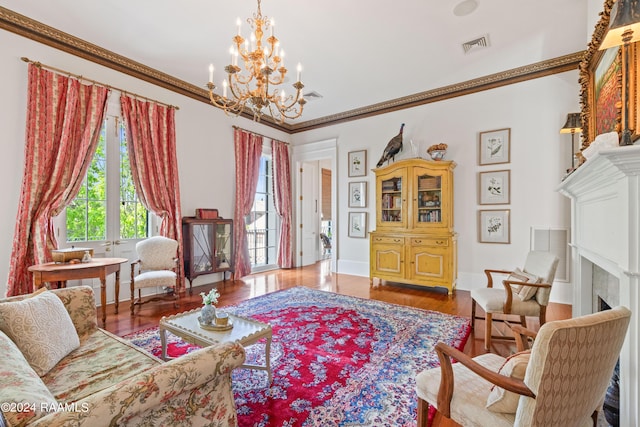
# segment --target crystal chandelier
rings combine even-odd
[[[304,86],[301,82],[301,65],[298,63],[296,83],[292,85],[295,90],[295,94],[286,94],[283,88],[277,88],[284,82],[287,70],[284,65],[284,52],[280,47],[280,42],[274,35],[274,22],[261,14],[261,0],[257,0],[258,6],[257,13],[247,19],[252,31],[248,41],[241,36],[241,20],[237,20],[237,33],[233,38],[233,43],[230,49],[231,63],[225,67],[227,75],[222,84],[222,96],[214,93],[215,86],[213,80],[214,67],[212,63],[209,67],[209,80],[207,86],[211,103],[224,110],[227,115],[238,115],[246,110],[251,111],[256,121],[266,112],[278,122],[283,123],[285,119],[294,119],[301,116],[306,101],[301,93]],[[270,30],[270,36],[263,40],[265,30]],[[238,64],[240,57],[243,63],[244,71]]]

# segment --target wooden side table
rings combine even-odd
[[[45,282],[61,281],[64,288],[68,280],[75,280],[93,278],[99,278],[101,283],[101,298],[102,320],[103,327],[106,327],[106,277],[110,274],[115,273],[115,312],[118,313],[120,280],[120,264],[127,262],[127,258],[94,258],[91,262],[74,264],[66,263],[57,263],[53,262],[30,266],[28,270],[33,273],[34,291],[43,286]]]

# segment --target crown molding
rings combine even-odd
[[[293,124],[289,123],[279,124],[268,116],[261,118],[261,123],[289,134],[297,133],[359,119],[426,104],[550,75],[578,69],[579,65],[585,54],[585,50],[575,53],[447,86],[335,114]],[[107,67],[210,105],[208,93],[204,87],[200,87],[184,81],[86,41],[0,6],[0,28]],[[242,113],[243,117],[251,120],[253,116],[249,113]]]

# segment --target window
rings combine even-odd
[[[279,217],[275,209],[273,192],[272,160],[270,154],[262,154],[260,161],[258,183],[251,213],[245,219],[247,230],[248,247],[251,266],[253,271],[257,271],[275,266],[276,262],[278,237],[279,235]]]
[[[115,117],[109,117],[103,124],[97,149],[82,186],[74,201],[66,209],[66,241],[70,243],[136,239],[146,238],[149,234],[149,213],[140,202],[135,191],[130,168],[124,123]]]

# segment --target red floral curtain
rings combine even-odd
[[[83,85],[80,81],[45,70],[34,64],[28,64],[28,102],[25,149],[25,163],[9,271],[7,297],[32,292],[32,279],[28,266],[51,261],[51,250],[57,248],[52,218],[57,215],[76,197],[96,149],[104,117],[109,89],[94,85]]]
[[[282,268],[291,268],[293,263],[291,235],[292,219],[292,202],[289,148],[288,144],[276,140],[272,140],[273,174],[274,195],[276,211],[281,219],[281,226],[277,256],[277,263]]]
[[[178,249],[182,291],[184,281],[181,218],[181,211],[175,131],[175,108],[138,100],[123,94],[121,98],[121,106],[126,126],[127,140],[132,176],[138,197],[144,206],[162,219],[160,230],[161,235],[177,240],[180,244]]]
[[[234,217],[234,251],[235,255],[234,270],[235,276],[239,278],[249,275],[251,271],[246,232],[245,217],[249,214],[253,205],[258,180],[260,160],[262,149],[263,137],[236,128],[234,132],[236,193]]]

